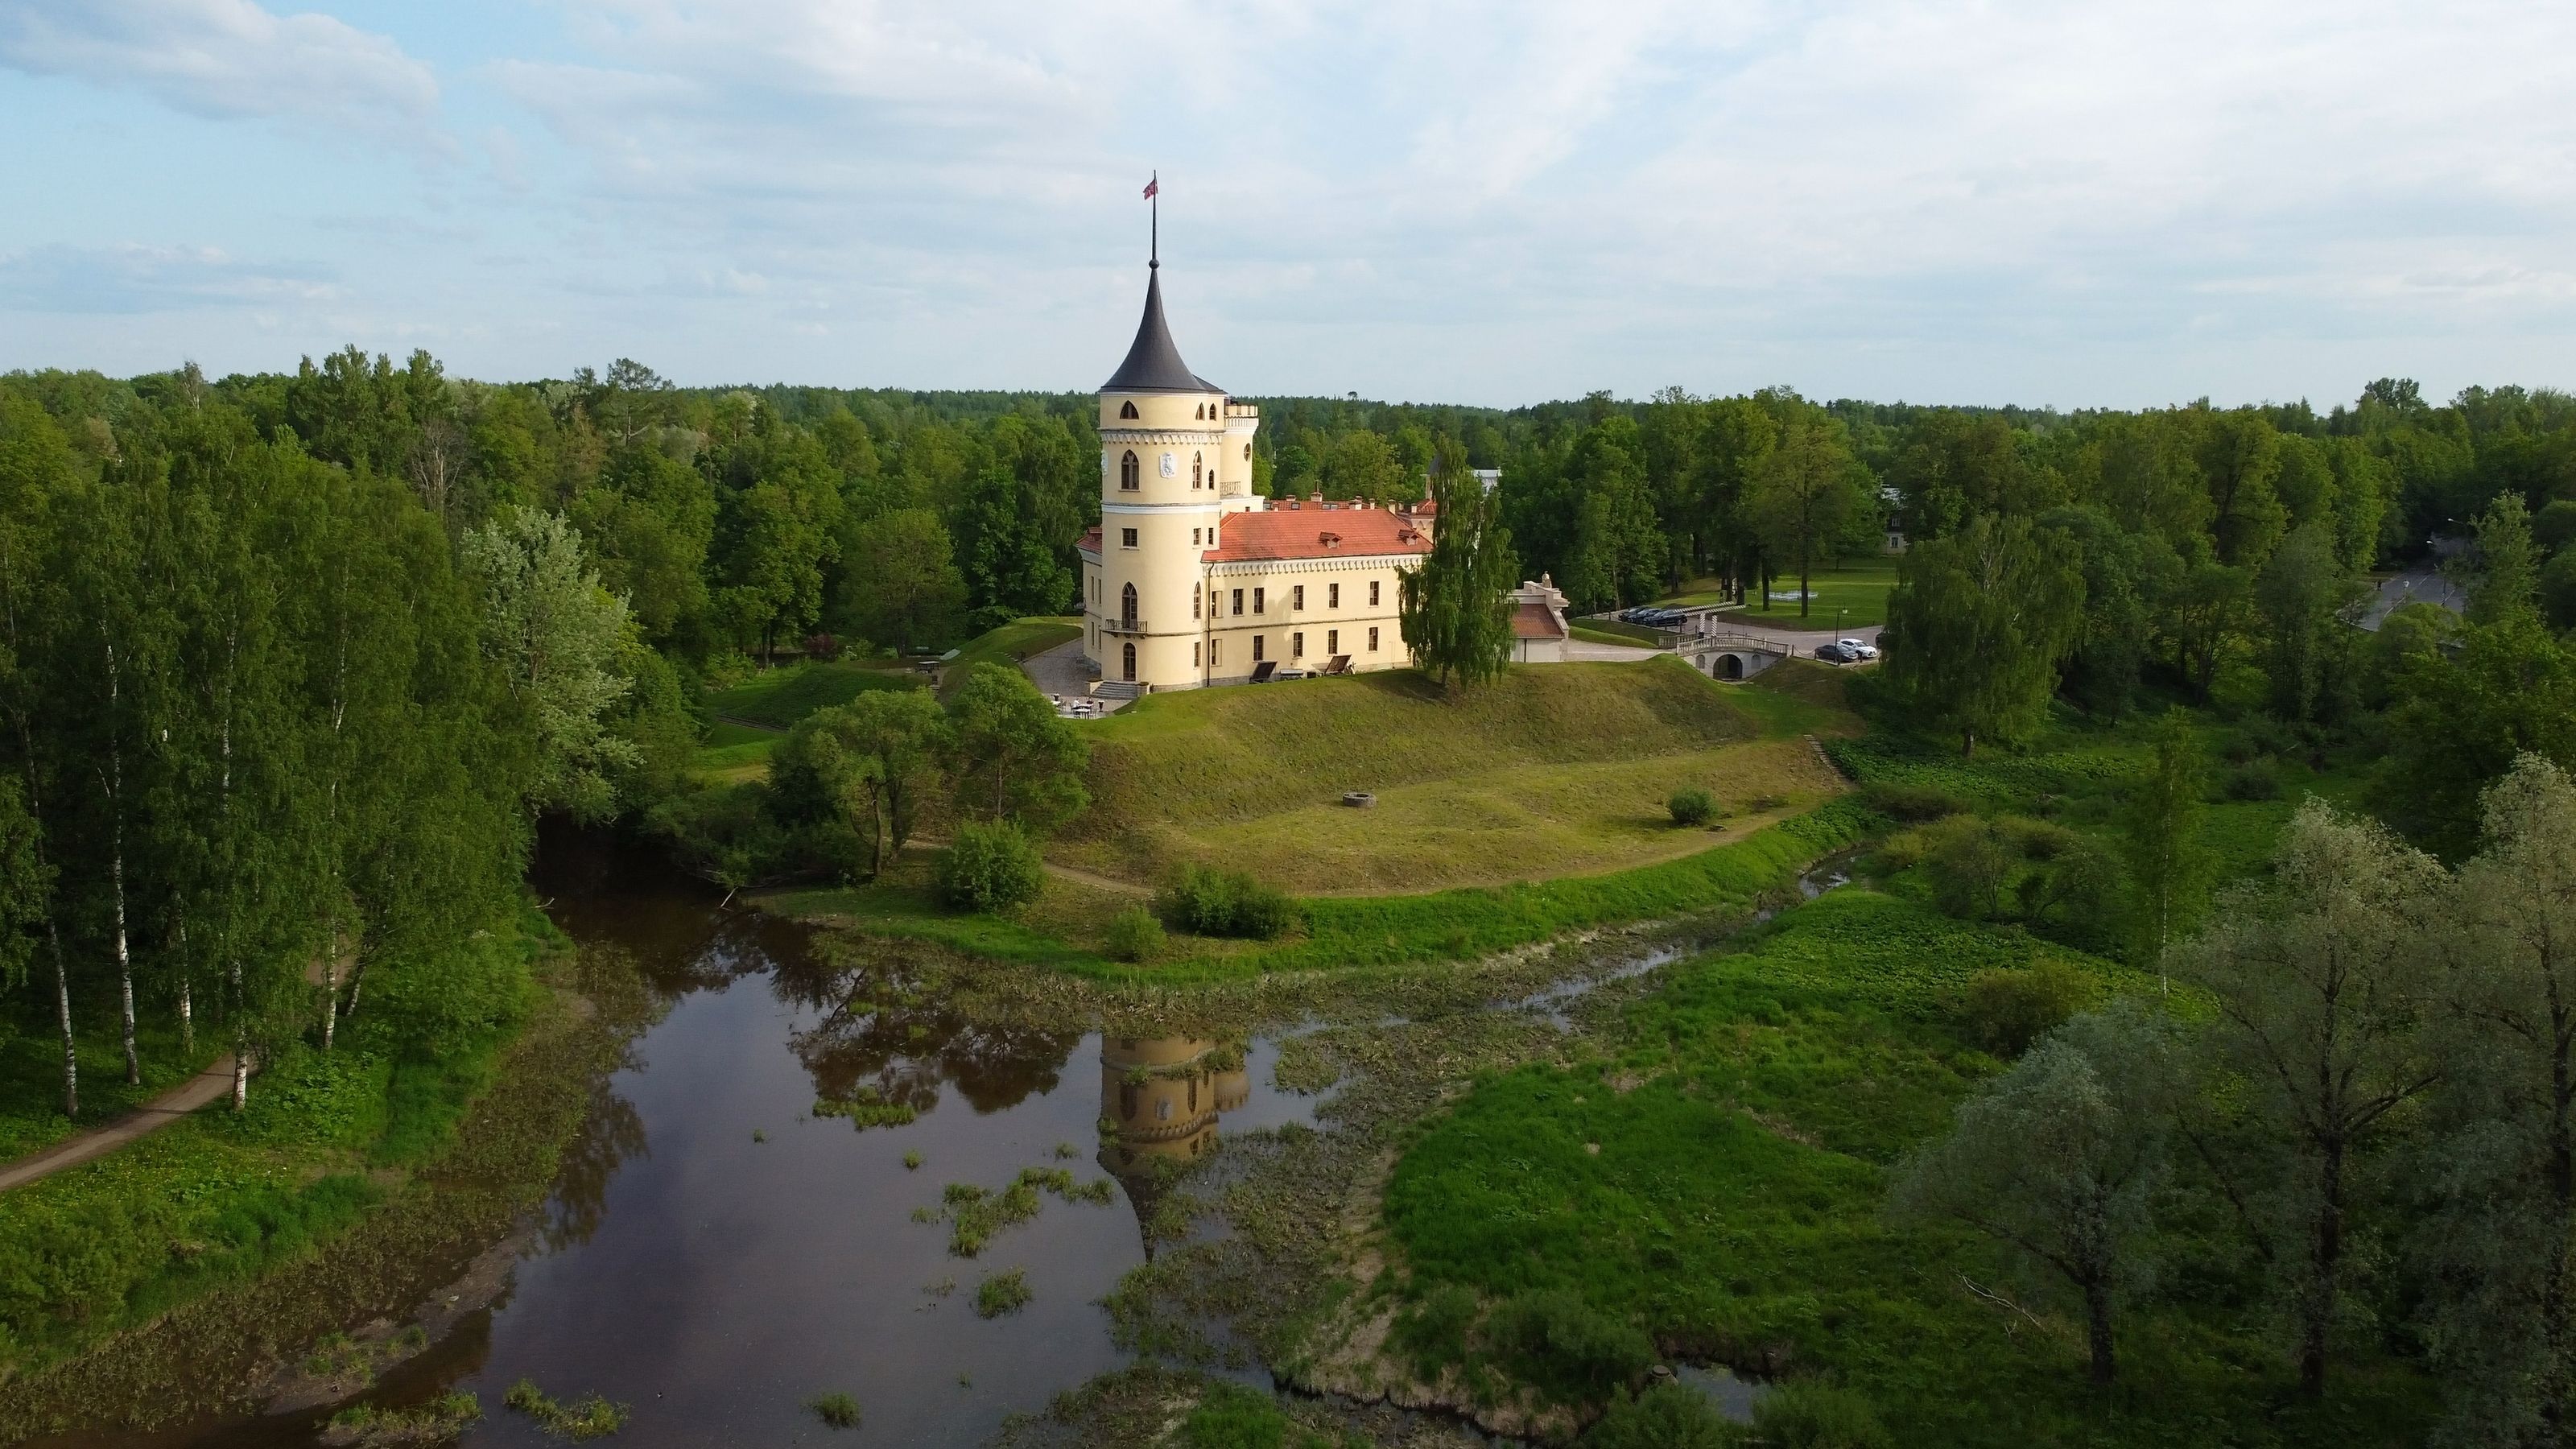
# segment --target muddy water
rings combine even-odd
[[[961,1018],[887,968],[835,968],[800,926],[734,907],[634,856],[557,851],[537,880],[554,918],[587,949],[626,953],[669,1004],[606,1083],[540,1219],[491,1254],[487,1309],[431,1302],[453,1322],[426,1353],[388,1369],[363,1402],[400,1408],[457,1388],[477,1393],[486,1418],[461,1442],[493,1446],[550,1443],[502,1397],[523,1376],[564,1402],[593,1392],[633,1407],[619,1445],[977,1444],[1011,1412],[1041,1410],[1053,1395],[1123,1363],[1098,1300],[1144,1256],[1158,1160],[1195,1158],[1226,1133],[1312,1120],[1315,1101],[1274,1090],[1272,1043],[1102,1037],[1098,1032],[997,1030]],[[1113,1181],[1105,1204],[1043,1195],[1035,1219],[1002,1229],[973,1260],[951,1255],[947,1223],[914,1221],[953,1182],[1000,1190],[1029,1167],[1070,1169],[1076,1182]],[[325,1409],[200,1426],[150,1438],[154,1446],[316,1443]],[[1021,1268],[1033,1298],[1012,1316],[979,1319],[972,1299],[986,1274]],[[804,1405],[834,1390],[855,1397],[865,1417],[858,1435],[832,1435]],[[818,1102],[859,1108],[862,1117],[816,1114]],[[911,1122],[854,1127],[901,1107]]]

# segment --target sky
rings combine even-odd
[[[1588,3],[871,3],[867,0],[400,0],[312,9],[249,0],[0,0],[0,368],[276,370],[341,346],[438,355],[453,376],[525,380],[633,356],[681,383],[1095,389],[1131,339],[1146,274],[1148,175],[1160,174],[1165,301],[1184,358],[1230,391],[1504,405],[1677,386],[1701,396],[1786,384],[1811,397],[2075,407],[2350,399],[2373,377],[2414,376],[2437,398],[2473,383],[2576,388],[2576,5],[2182,0]]]

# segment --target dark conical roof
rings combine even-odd
[[[1140,326],[1126,358],[1099,392],[1219,392],[1223,391],[1193,374],[1181,358],[1168,330],[1159,289],[1159,266],[1149,270],[1149,285]]]

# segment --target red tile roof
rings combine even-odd
[[[1221,547],[1203,552],[1202,559],[1212,562],[1302,559],[1346,556],[1419,555],[1430,551],[1430,540],[1412,523],[1385,509],[1339,508],[1327,510],[1310,506],[1302,509],[1273,509],[1230,514],[1224,518],[1219,535]]]
[[[1103,529],[1099,526],[1092,526],[1079,538],[1077,546],[1080,551],[1096,554],[1100,552],[1103,540]]]
[[[1566,631],[1550,608],[1545,603],[1523,602],[1516,605],[1512,621],[1514,637],[1518,639],[1561,639],[1566,637]]]

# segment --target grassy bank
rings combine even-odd
[[[446,1024],[420,1051],[387,1051],[362,1011],[331,1054],[300,1044],[287,1047],[254,1080],[249,1109],[236,1115],[220,1105],[191,1115],[94,1162],[0,1195],[0,1373],[15,1378],[146,1323],[217,1289],[259,1279],[344,1233],[419,1168],[453,1149],[458,1128],[538,1000],[529,963],[562,938],[532,910],[465,945],[438,975]],[[378,990],[377,1011],[402,1009],[389,982]]]
[[[1082,637],[1082,625],[1078,616],[1040,616],[1025,618],[992,629],[959,648],[956,658],[947,665],[945,679],[959,679],[973,664],[988,663],[1015,666],[1034,655]]]
[[[1675,659],[1513,668],[1494,685],[1451,703],[1413,671],[1151,697],[1092,728],[1091,810],[1050,845],[1050,857],[1103,875],[1152,885],[1184,862],[1221,863],[1301,894],[1409,892],[1613,870],[1689,853],[1706,844],[1672,828],[1664,801],[1682,787],[1707,788],[1728,813],[1729,836],[1807,809],[1844,787],[1751,690],[1716,685]],[[1374,792],[1376,807],[1362,812],[1341,805],[1344,791]],[[1808,728],[1841,726],[1812,714],[1795,722]]]
[[[775,730],[786,730],[813,711],[845,703],[871,690],[919,688],[927,682],[923,676],[897,668],[876,668],[837,662],[802,662],[760,672],[740,684],[706,695],[707,710],[720,718],[740,720]]]
[[[1863,840],[1883,823],[1852,800],[1839,800],[1734,841],[1656,865],[1596,875],[1407,895],[1308,898],[1303,932],[1275,942],[1213,940],[1175,935],[1167,957],[1141,966],[1114,962],[1100,953],[1109,915],[1137,903],[1139,897],[1051,878],[1039,901],[1013,918],[954,913],[937,904],[922,861],[866,887],[781,892],[761,897],[762,905],[790,914],[829,919],[870,935],[929,941],[986,959],[1042,966],[1105,982],[1189,985],[1245,980],[1277,972],[1341,970],[1478,958],[1590,929],[1690,915],[1747,911],[1768,894],[1787,890],[1807,863]]]

